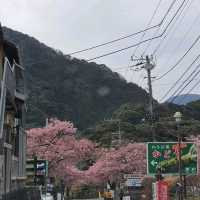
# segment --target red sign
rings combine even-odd
[[[157,200],[169,200],[168,185],[168,183],[163,181],[158,181],[157,186]]]
[[[161,156],[161,153],[158,151],[156,150],[152,152],[152,154],[153,158],[157,158]]]

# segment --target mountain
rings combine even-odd
[[[191,102],[193,102],[199,100],[200,100],[200,95],[196,94],[189,94],[183,95],[185,94],[177,96],[176,95],[176,99],[172,102],[175,104],[180,105],[185,105]],[[170,97],[166,102],[170,102],[174,97]]]
[[[4,32],[5,38],[15,43],[19,47],[22,60],[22,65],[26,68],[27,90],[28,98],[27,102],[28,108],[27,119],[28,127],[33,127],[40,126],[45,124],[45,118],[50,117],[55,117],[72,121],[78,128],[82,129],[94,124],[100,120],[111,116],[112,112],[117,109],[120,105],[130,102],[137,104],[138,103],[146,103],[148,96],[146,92],[135,84],[129,83],[117,73],[112,71],[104,65],[100,65],[93,62],[89,63],[85,61],[66,56],[61,52],[53,49],[40,42],[34,38],[16,31],[4,27]]]

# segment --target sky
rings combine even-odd
[[[151,26],[159,24],[161,20],[171,4],[172,0],[74,0],[15,0],[3,1],[0,8],[0,20],[3,26],[28,34],[36,38],[47,45],[56,49],[60,50],[65,54],[67,54],[125,36],[144,29]],[[161,44],[154,56],[155,67],[152,71],[152,77],[159,77],[178,62],[178,61],[190,47],[197,38],[200,33],[200,4],[199,0],[186,0],[182,8],[163,36],[163,37],[141,45],[137,49],[132,48],[125,51],[95,60],[96,63],[105,64],[111,69],[121,74],[129,82],[133,82],[139,85],[145,89],[147,89],[146,71],[143,69],[138,71],[133,67],[129,67],[137,63],[136,61],[131,61],[131,57],[134,53],[136,59],[142,55],[152,55],[157,46]],[[90,51],[73,55],[75,57],[83,59],[89,59],[106,53],[133,45],[141,41],[161,34],[174,15],[178,8],[184,0],[177,0],[170,12],[160,27],[149,31],[144,34],[142,39],[142,34]],[[163,100],[162,98],[173,84],[177,80],[198,54],[200,45],[200,41],[199,40],[179,64],[175,68],[162,79],[153,81],[153,95],[157,100],[162,101],[171,96],[177,88],[175,87]],[[183,85],[184,81],[195,68],[199,61],[197,61],[185,75],[179,84]],[[198,75],[182,92],[187,93],[198,81]],[[192,93],[200,94],[200,86],[196,86]],[[149,23],[158,4],[159,6],[150,26]]]

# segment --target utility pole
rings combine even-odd
[[[143,57],[142,57],[138,59],[132,59],[132,61],[136,61],[137,63],[133,66],[136,67],[137,67],[136,70],[137,71],[144,69],[147,71],[147,80],[149,96],[149,116],[149,120],[152,130],[152,137],[154,142],[155,140],[155,132],[153,130],[153,126],[152,128],[154,116],[153,109],[153,96],[152,85],[152,81],[151,70],[153,70],[155,66],[155,64],[153,60],[153,56],[149,57],[148,54],[145,58]],[[140,67],[138,69],[138,66],[142,66]]]
[[[147,71],[148,84],[149,92],[149,105],[150,119],[152,124],[153,118],[153,102],[152,87],[151,74],[151,70],[152,70],[154,66],[150,63],[150,60],[148,56],[146,56],[146,63],[144,67]]]

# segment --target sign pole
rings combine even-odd
[[[34,155],[34,184],[36,187],[37,183],[37,157],[38,156]]]
[[[187,195],[186,182],[186,175],[183,175],[184,189],[184,195],[185,199],[187,199]]]
[[[182,165],[181,158],[182,154],[181,151],[182,153],[181,148],[181,138],[179,133],[178,138],[178,147],[179,151],[178,149],[179,153],[179,175],[181,187],[181,189],[179,193],[180,197],[178,198],[181,200],[183,200],[183,194],[182,196],[183,192],[183,187],[182,172]]]

